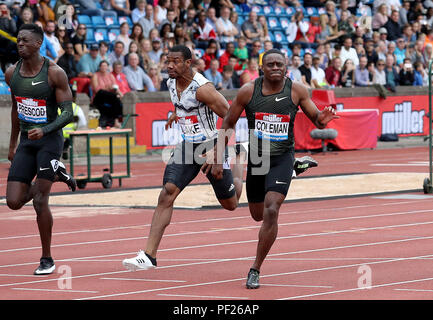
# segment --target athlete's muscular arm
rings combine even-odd
[[[206,105],[217,114],[220,118],[224,118],[229,108],[229,104],[223,95],[215,89],[214,84],[208,83],[199,88],[196,93],[196,99]]]
[[[326,126],[331,120],[340,118],[336,115],[336,111],[331,107],[326,107],[320,112],[314,103],[310,98],[307,88],[301,84],[293,82],[292,87],[292,99],[295,104],[298,104],[306,115],[317,128],[322,129],[326,127]]]
[[[8,158],[9,161],[12,161],[14,157],[17,145],[18,136],[20,131],[19,118],[18,120],[17,104],[14,96],[11,92],[12,105],[11,112],[11,130],[9,147]],[[14,66],[9,67],[5,73],[5,80],[9,87],[10,85],[10,81],[16,66],[17,65],[12,65]]]
[[[232,134],[236,124],[241,114],[251,99],[254,89],[254,82],[249,82],[240,88],[237,95],[231,105],[223,121],[221,128],[218,133],[218,138],[217,143],[212,151],[207,156],[207,162],[203,164],[202,169],[206,175],[210,170],[215,179],[221,179],[223,175],[223,163],[225,146],[226,146]]]
[[[28,133],[28,138],[34,140],[42,138],[42,136],[60,129],[62,128],[73,120],[72,97],[72,93],[69,86],[67,77],[65,72],[59,67],[53,63],[54,64],[50,64],[48,75],[50,83],[55,90],[56,99],[58,106],[62,111],[60,115],[52,122],[43,127],[30,130]]]

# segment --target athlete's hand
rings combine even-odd
[[[16,146],[12,147],[12,145],[9,149],[8,156],[8,160],[12,162],[13,159],[15,155],[16,151]]]
[[[172,113],[168,120],[167,121],[165,125],[165,130],[169,130],[167,129],[172,127],[173,120],[176,124],[178,121],[178,117],[176,113]]]
[[[43,136],[43,132],[41,128],[35,128],[28,131],[28,138],[31,140],[37,140],[42,138]]]
[[[204,164],[203,164],[201,168],[202,172],[206,175],[210,172],[214,178],[218,180],[222,179],[223,175],[223,164],[221,164],[217,163],[215,156],[215,152],[213,151],[216,149],[212,149],[208,151],[208,152],[201,156],[201,157],[206,158],[206,160]]]
[[[318,123],[324,126],[325,126],[331,121],[335,119],[339,119],[340,117],[336,115],[336,110],[334,109],[330,106],[326,107],[320,112],[318,117],[317,119]]]

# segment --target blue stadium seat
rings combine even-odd
[[[262,15],[264,14],[262,6],[257,5],[253,5],[251,8],[251,10],[257,13],[257,15]]]
[[[114,29],[110,29],[108,33],[109,42],[114,42],[116,38],[120,33],[120,29],[116,28],[112,28]]]
[[[319,16],[323,14],[326,14],[326,9],[324,7],[320,7],[319,9],[318,7],[318,14]]]
[[[319,16],[317,8],[313,7],[307,7],[306,9],[305,7],[306,15],[309,16],[317,17]]]
[[[275,14],[274,10],[272,6],[264,6],[263,9],[263,13],[267,16],[273,15]]]
[[[285,35],[282,31],[274,31],[273,33],[275,38],[275,42],[277,42],[284,46],[284,45],[288,45],[288,43],[287,39]]]
[[[84,15],[79,15],[78,14],[77,19],[80,24],[84,24],[89,27],[93,25],[91,20],[90,16]]]
[[[204,55],[205,51],[203,49],[199,48],[195,48],[194,51],[194,52],[198,58],[200,58]]]
[[[245,20],[243,16],[239,15],[238,16],[238,24],[241,26]]]
[[[4,81],[5,80],[5,76],[4,73],[0,67],[0,81]]]
[[[120,16],[122,17],[118,17],[119,25],[120,25],[124,22],[126,21],[129,25],[131,28],[133,25],[131,18],[128,16]]]
[[[105,17],[105,23],[107,27],[112,28],[114,27],[117,28],[119,27],[119,22],[116,17],[108,16],[110,17]]]
[[[297,10],[293,7],[287,7],[285,10],[286,15],[288,15],[290,17],[294,15],[296,11]]]
[[[95,43],[96,41],[94,35],[94,30],[91,28],[87,28],[87,30],[86,43],[91,44],[91,43]]]
[[[4,81],[0,81],[0,94],[5,95],[11,94],[10,93],[10,89],[6,82]]]
[[[277,6],[275,7],[274,8],[274,13],[279,16],[287,14],[286,13],[286,12],[284,8]]]
[[[363,6],[360,8],[358,7],[356,11],[356,15],[357,17],[364,16],[372,16],[371,8],[368,6]]]
[[[267,23],[268,21],[269,30],[274,31],[281,31],[284,29],[281,26],[279,19],[275,16],[269,16]]]
[[[280,20],[280,24],[283,30],[287,29],[290,23],[291,22],[289,17],[280,17],[279,20]]]
[[[91,18],[93,26],[93,28],[106,28],[107,26],[104,19],[103,20],[102,16],[92,16]]]
[[[109,40],[107,29],[101,28],[97,29],[96,28],[94,35],[95,41],[99,43],[99,42],[103,41],[108,42]]]
[[[282,52],[288,57],[291,58],[292,54],[292,53],[291,49],[285,46],[284,46],[279,50]]]

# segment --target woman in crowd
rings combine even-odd
[[[345,62],[341,71],[340,85],[343,87],[351,87],[351,88],[355,87],[355,66],[352,60],[348,58]]]
[[[145,67],[143,58],[140,51],[141,51],[139,46],[137,42],[133,40],[130,44],[128,49],[128,53],[125,55],[124,60],[124,66],[128,66],[129,56],[132,53],[137,53],[137,54],[139,58],[139,66],[143,69],[145,70]]]
[[[130,28],[127,22],[123,22],[120,26],[120,34],[116,37],[115,42],[119,41],[123,42],[124,46],[124,50],[123,53],[125,56],[128,52],[128,49],[130,44],[132,40],[129,36],[129,32]]]
[[[144,39],[143,31],[143,27],[139,23],[135,23],[132,28],[131,35],[130,34],[130,39],[135,41],[138,43],[140,43],[142,39]]]
[[[240,78],[241,86],[249,82],[254,80],[259,77],[258,67],[258,63],[257,59],[253,58],[250,58],[247,63],[247,68],[241,73]]]

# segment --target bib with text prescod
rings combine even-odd
[[[255,124],[254,133],[259,139],[263,139],[273,141],[279,141],[288,139],[290,120],[290,114],[284,115],[268,113],[256,112],[255,115]]]
[[[47,119],[46,100],[42,100],[29,98],[19,97],[15,97],[17,103],[17,107],[18,117],[21,120],[32,123],[47,123]]]
[[[178,121],[182,131],[182,136],[185,141],[190,142],[200,142],[206,140],[206,138],[203,132],[197,117],[196,115],[194,115],[190,116],[180,117]]]

